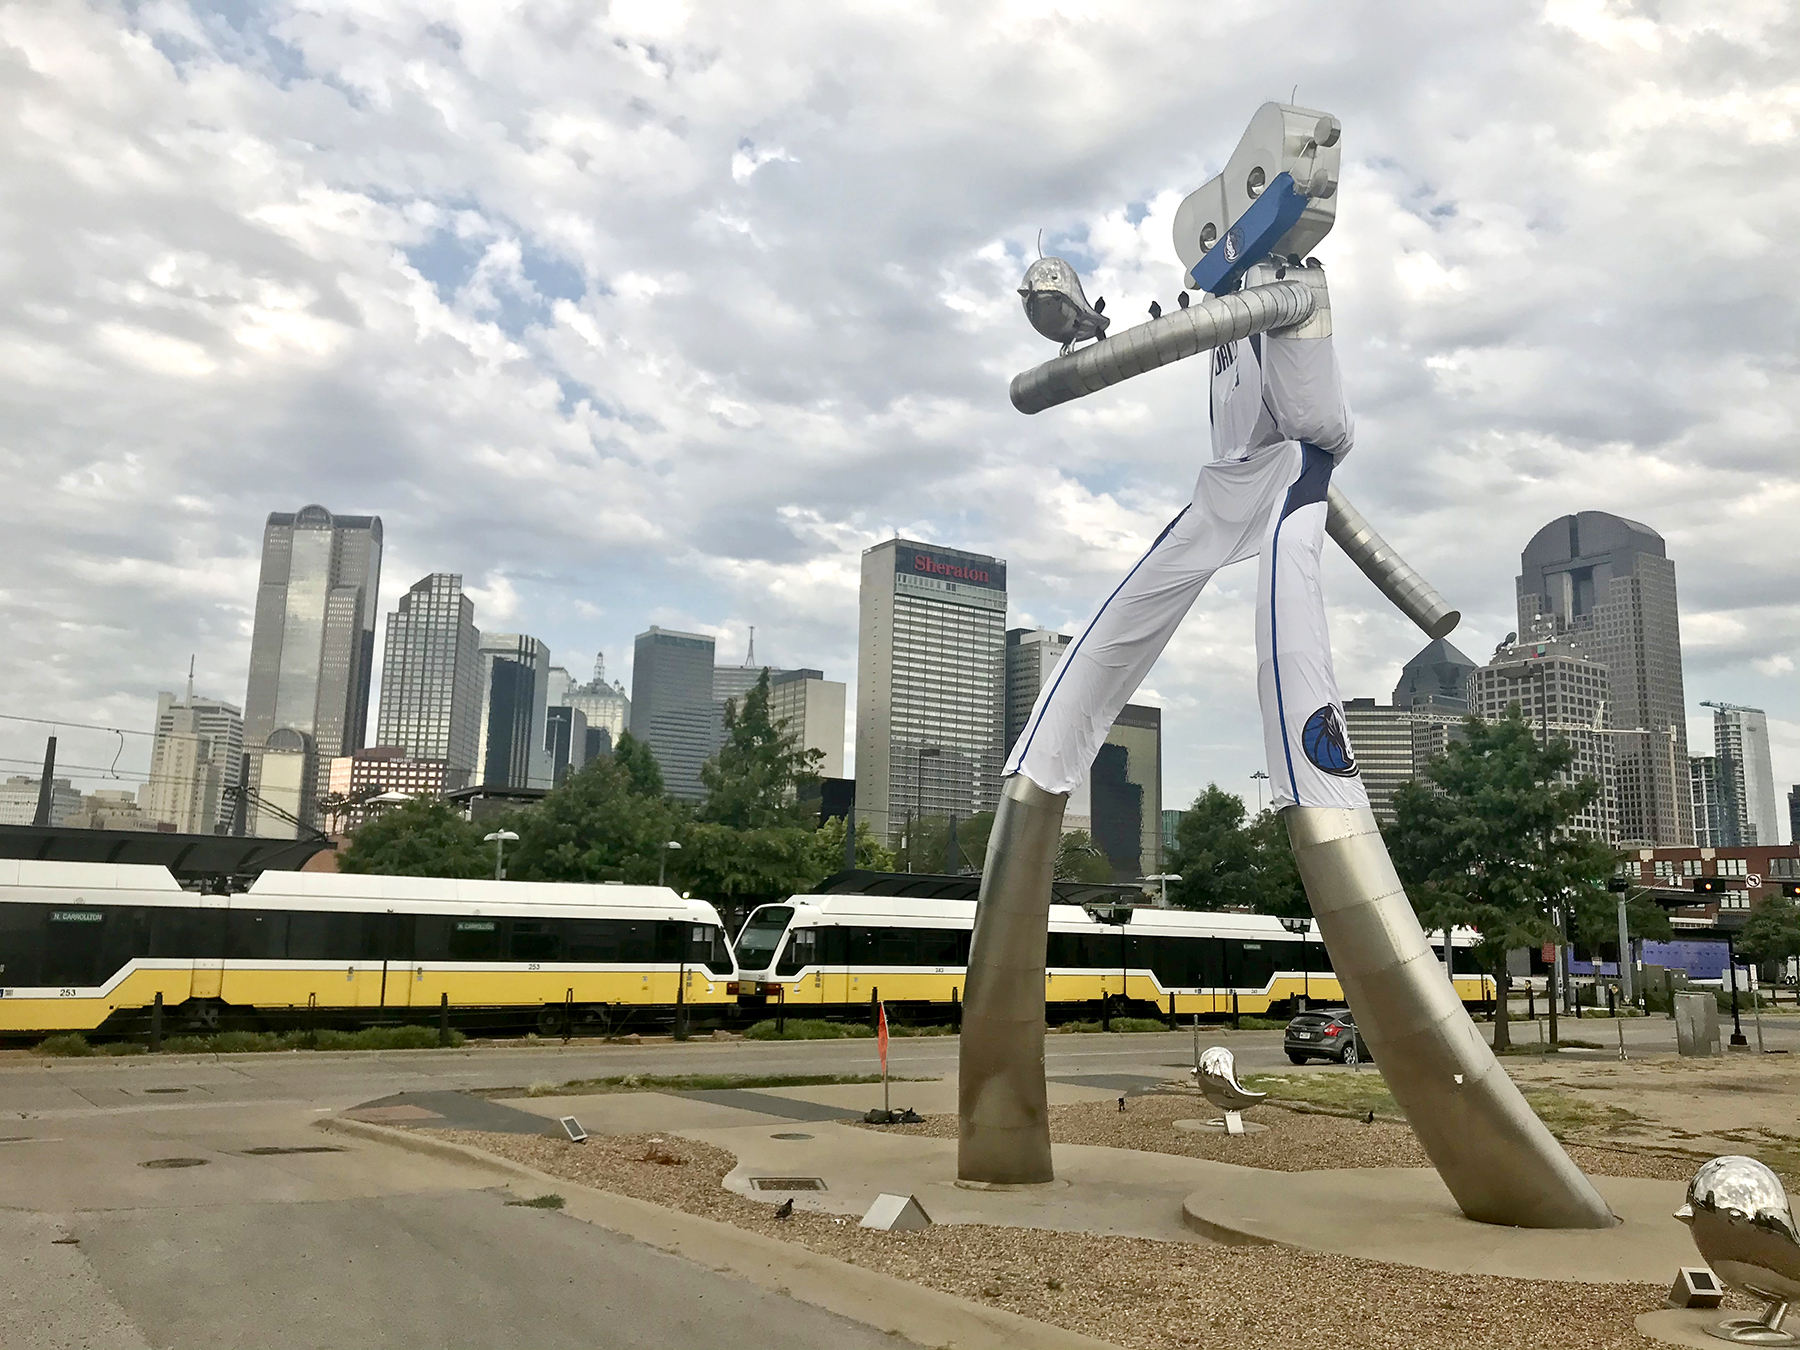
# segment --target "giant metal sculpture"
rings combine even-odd
[[[1757,1317],[1727,1319],[1709,1330],[1711,1335],[1739,1344],[1771,1346],[1800,1346],[1800,1338],[1781,1327],[1790,1305],[1800,1298],[1800,1241],[1784,1186],[1775,1173],[1758,1160],[1740,1155],[1713,1158],[1701,1166],[1688,1187],[1686,1202],[1675,1215],[1689,1225],[1694,1242],[1712,1270],[1726,1284],[1763,1301],[1764,1309]]]
[[[1505,1075],[1439,967],[1385,852],[1343,727],[1318,578],[1323,535],[1328,531],[1378,587],[1434,639],[1450,632],[1459,616],[1372,531],[1329,481],[1353,438],[1332,348],[1329,292],[1322,267],[1307,256],[1334,223],[1341,129],[1334,116],[1274,103],[1259,109],[1222,175],[1186,198],[1175,216],[1175,247],[1201,300],[1113,336],[1066,261],[1039,259],[1020,292],[1034,328],[1064,345],[1064,354],[1013,379],[1013,404],[1032,414],[1210,349],[1213,460],[1201,468],[1194,494],[1070,644],[1011,751],[983,878],[967,978],[961,1047],[959,1177],[980,1184],[1033,1184],[1053,1179],[1043,1067],[1044,956],[1053,867],[1066,795],[1082,781],[1112,721],[1142,680],[1214,570],[1237,560],[1259,557],[1256,646],[1268,765],[1305,889],[1360,1030],[1416,1134],[1463,1211],[1474,1220],[1533,1227],[1608,1227],[1614,1218]]]

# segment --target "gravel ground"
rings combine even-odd
[[[1324,1168],[1423,1167],[1431,1165],[1407,1124],[1379,1119],[1371,1123],[1335,1115],[1264,1105],[1245,1111],[1245,1120],[1270,1125],[1268,1131],[1237,1137],[1175,1129],[1174,1121],[1217,1118],[1217,1111],[1196,1094],[1174,1092],[1128,1097],[1124,1113],[1111,1100],[1055,1106],[1050,1109],[1052,1142],[1103,1146],[1182,1155],[1279,1171],[1306,1171]],[[1637,1145],[1599,1146],[1570,1142],[1565,1147],[1578,1166],[1591,1174],[1687,1181],[1708,1155],[1646,1149]],[[957,1116],[943,1114],[909,1126],[866,1127],[944,1139],[958,1136]]]
[[[736,1160],[726,1151],[685,1139],[639,1136],[591,1137],[585,1145],[531,1136],[431,1131],[582,1184],[643,1199],[795,1242],[838,1259],[1140,1350],[1227,1346],[1251,1350],[1312,1346],[1349,1350],[1595,1350],[1656,1345],[1633,1330],[1633,1317],[1659,1307],[1664,1290],[1653,1286],[1568,1284],[1448,1274],[1276,1247],[1238,1248],[1195,1241],[1175,1243],[972,1225],[943,1225],[912,1234],[863,1231],[853,1219],[799,1211],[786,1221],[775,1220],[773,1206],[728,1193],[721,1182]],[[1308,1124],[1333,1117],[1296,1117]]]

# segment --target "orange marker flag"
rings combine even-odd
[[[889,1032],[884,1001],[878,1005],[878,1021],[877,1038],[881,1069],[885,1079],[887,1071],[887,1064],[889,1040]]]

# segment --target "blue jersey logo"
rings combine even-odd
[[[1344,778],[1358,775],[1358,767],[1350,747],[1341,713],[1336,706],[1328,704],[1318,709],[1307,719],[1302,732],[1303,751],[1308,761],[1325,773]]]

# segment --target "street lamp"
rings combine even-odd
[[[923,818],[922,800],[923,784],[923,759],[927,757],[940,757],[942,748],[934,746],[920,746],[917,752],[917,764],[915,776],[915,808],[914,820],[919,828],[922,828]],[[907,843],[907,873],[913,872],[913,856],[916,851],[913,825],[909,825]]]
[[[1164,873],[1159,873],[1138,878],[1139,882],[1156,882],[1161,884],[1159,907],[1168,908],[1167,886],[1170,881],[1179,882],[1183,879],[1180,874]]]
[[[1269,773],[1259,770],[1250,775],[1257,785],[1258,799],[1258,812],[1262,811],[1262,803],[1263,783],[1269,781]]]
[[[505,842],[517,842],[521,836],[511,830],[501,830],[484,836],[484,842],[494,842],[496,847],[495,880],[504,880],[503,854]]]
[[[679,851],[682,847],[679,841],[669,840],[662,845],[659,856],[659,870],[657,886],[665,885],[666,866],[669,850]]]

